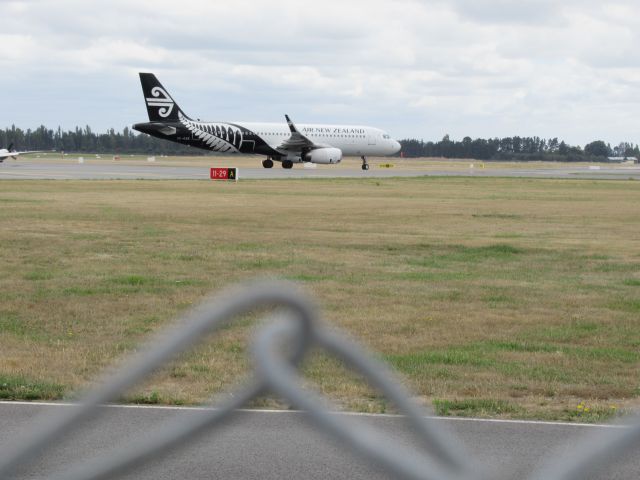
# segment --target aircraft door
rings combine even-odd
[[[368,137],[368,145],[376,145],[376,138],[374,134],[369,134]]]

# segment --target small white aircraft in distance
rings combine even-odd
[[[363,126],[324,125],[295,125],[286,114],[286,123],[214,122],[203,122],[189,118],[181,109],[152,73],[139,73],[150,122],[138,123],[132,126],[135,130],[166,140],[220,153],[235,153],[265,155],[267,157],[262,163],[264,168],[272,168],[275,161],[281,162],[283,168],[288,169],[292,168],[294,163],[336,164],[342,160],[343,156],[360,156],[362,160],[362,170],[368,170],[367,155],[382,156],[394,155],[400,151],[402,145],[378,128]]]
[[[16,160],[18,156],[23,155],[39,153],[44,153],[47,151],[19,151],[13,150],[13,143],[6,149],[0,149],[0,164],[6,159],[10,157]]]

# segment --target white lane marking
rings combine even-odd
[[[566,422],[538,421],[534,420],[490,419],[463,417],[446,417],[428,416],[425,418],[441,421],[452,421],[486,423],[531,425],[554,426],[585,427],[596,428],[629,428],[631,425],[607,424],[593,424]],[[183,411],[200,411],[215,410],[215,407],[201,406],[175,406],[141,405],[106,404],[101,406],[102,408],[125,409],[129,409]],[[16,401],[0,401],[0,406],[9,406],[13,405],[26,406],[69,407],[77,406],[79,404],[68,402],[38,402]],[[403,418],[403,415],[393,414],[381,414],[337,411],[332,413],[339,415],[362,417],[399,418]],[[239,409],[240,412],[255,413],[282,414],[300,414],[305,412],[298,410],[256,409]]]

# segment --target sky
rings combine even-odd
[[[640,81],[640,3],[635,0],[512,0],[273,0],[269,1],[167,0],[0,0],[0,127],[36,128],[40,125],[69,129],[87,125],[99,132],[147,120],[137,72],[153,71],[185,112],[196,119],[231,121],[283,121],[286,112],[298,123],[330,123],[378,126],[398,139],[411,138],[438,140],[448,133],[452,139],[521,136],[557,137],[577,146],[599,139],[614,144],[624,141],[639,143]]]

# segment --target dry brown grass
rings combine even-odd
[[[425,401],[447,399],[443,412],[546,418],[588,418],[574,409],[579,401],[593,402],[593,411],[606,416],[608,406],[634,407],[640,394],[640,324],[640,251],[636,240],[640,235],[640,190],[635,182],[449,178],[246,181],[234,184],[195,181],[0,181],[0,292],[0,377],[62,385],[69,391],[95,378],[96,373],[211,291],[256,276],[284,277],[300,282],[318,298],[329,318],[392,363]],[[246,369],[246,340],[252,321],[248,319],[161,372],[148,385],[129,395],[136,401],[196,403],[234,382]],[[387,404],[333,361],[319,354],[307,367],[308,377],[323,391],[350,409],[385,412]]]

